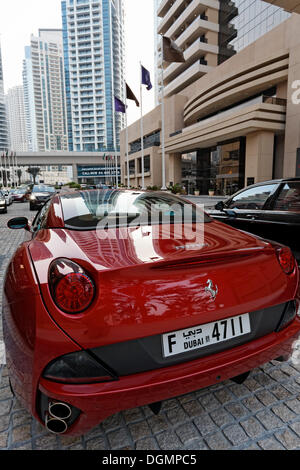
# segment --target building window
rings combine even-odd
[[[206,195],[211,190],[215,191],[215,195],[221,195],[228,196],[233,194],[244,187],[245,169],[245,138],[232,141],[221,143],[217,146],[204,149],[199,149],[196,151],[188,153],[182,155],[182,182],[188,192],[191,194],[196,190],[200,190],[200,194]]]
[[[146,156],[144,156],[144,173],[146,173],[150,172],[150,156],[148,155]],[[138,173],[142,173],[142,160],[140,157],[138,160]]]

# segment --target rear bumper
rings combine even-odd
[[[148,372],[122,377],[119,381],[100,384],[82,385],[68,385],[55,383],[41,378],[38,387],[41,392],[50,398],[68,403],[81,410],[81,414],[75,423],[68,429],[67,434],[78,435],[83,434],[98,424],[107,417],[120,411],[164,400],[194,391],[231,378],[251,370],[279,356],[290,357],[293,342],[298,339],[300,332],[300,320],[298,316],[288,327],[279,333],[273,333],[227,351],[189,362]]]

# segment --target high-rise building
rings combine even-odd
[[[28,151],[34,152],[38,150],[37,139],[37,128],[36,123],[35,104],[35,100],[33,82],[33,75],[31,55],[31,47],[26,45],[25,50],[25,58],[23,61],[23,81],[24,103],[25,114],[26,136],[27,143],[28,147]]]
[[[121,156],[122,180],[126,185],[128,175],[131,187],[148,186],[164,186],[180,184],[191,194],[214,194],[230,196],[245,186],[277,178],[299,176],[299,149],[300,109],[298,104],[299,90],[297,78],[300,73],[300,37],[296,32],[300,30],[300,15],[290,13],[300,10],[300,0],[270,0],[266,2],[259,0],[240,0],[215,2],[211,0],[201,1],[161,0],[157,10],[161,20],[158,26],[158,32],[174,40],[183,49],[186,63],[165,64],[164,75],[166,79],[164,107],[158,106],[149,113],[143,116],[144,152],[141,151],[140,121],[136,121],[121,133]],[[215,48],[205,53],[206,72],[200,67],[205,65],[199,49],[210,46]],[[144,156],[144,179],[141,171]],[[127,157],[127,141],[130,149]],[[199,36],[202,30],[205,37]],[[164,121],[161,117],[164,109]]]
[[[4,95],[3,74],[2,64],[1,45],[0,43],[0,151],[8,148],[8,138],[7,121],[5,104]]]
[[[16,86],[8,90],[5,96],[6,110],[7,112],[8,124],[9,146],[11,150],[16,151],[26,152],[28,148],[26,133],[26,123],[25,116],[24,99],[23,86]]]
[[[236,31],[231,22],[232,18],[237,14],[237,10],[233,2],[226,0],[220,2],[216,0],[176,0],[155,0],[155,16],[160,18],[155,20],[157,27],[156,34],[165,36],[173,40],[184,51],[185,63],[173,63],[168,65],[164,71],[164,95],[168,97],[180,92],[226,59],[232,56],[235,52],[229,43],[236,36]],[[158,38],[157,64],[159,69],[161,61],[161,44]],[[158,72],[158,88],[161,79]]]
[[[113,151],[119,148],[119,134],[124,125],[124,114],[114,112],[114,96],[125,101],[125,79],[124,72],[125,68],[124,33],[124,13],[123,0],[62,0],[62,15],[66,84],[67,106],[69,137],[69,150],[80,151]]]
[[[238,14],[232,21],[237,31],[237,36],[231,43],[235,50],[238,52],[278,25],[289,17],[290,13],[286,12],[280,7],[261,0],[233,0],[238,10]],[[288,2],[282,2],[283,5]]]
[[[63,55],[63,48],[62,31],[58,30],[40,29],[38,37],[32,35],[30,46],[25,48],[25,59],[23,63],[23,76],[24,96],[29,149],[33,151],[68,150],[67,112]]]

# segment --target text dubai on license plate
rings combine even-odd
[[[167,357],[187,352],[207,346],[226,341],[247,334],[251,332],[249,314],[247,313],[242,315],[229,318],[215,322],[209,323],[194,327],[162,335],[163,351],[163,356]]]

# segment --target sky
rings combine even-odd
[[[5,93],[11,87],[22,84],[22,64],[24,56],[24,47],[30,44],[30,38],[31,34],[37,35],[40,28],[61,28],[61,0],[16,0],[10,1],[0,0],[0,36],[3,64],[4,83]],[[154,25],[153,0],[124,0],[125,13],[126,17],[125,26],[126,70],[126,81],[139,100],[140,92],[140,61],[150,72],[153,85],[154,85]],[[152,90],[148,91],[143,86],[143,114],[154,108],[154,86]],[[128,124],[140,118],[140,110],[133,101],[128,101]]]

